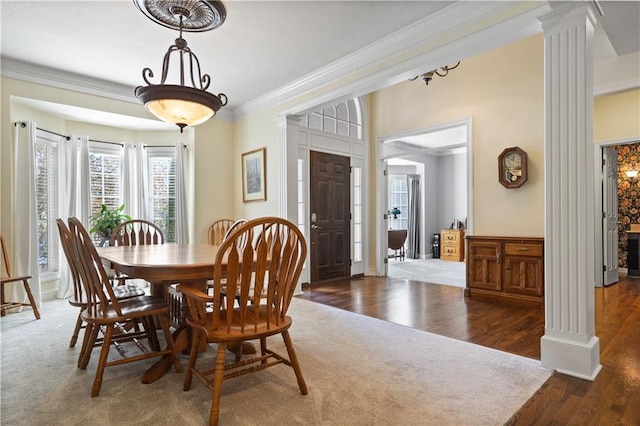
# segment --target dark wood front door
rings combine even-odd
[[[350,158],[326,153],[311,151],[310,156],[311,177],[310,184],[311,262],[311,283],[340,279],[350,277]]]

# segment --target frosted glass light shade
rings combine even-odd
[[[226,102],[226,96],[223,102],[219,97],[203,90],[177,85],[149,85],[136,88],[135,94],[150,112],[163,121],[178,125],[182,131],[183,127],[198,125],[213,117],[216,113]]]
[[[638,176],[638,171],[636,170],[630,170],[632,171],[627,171],[625,172],[628,178],[637,178]]]

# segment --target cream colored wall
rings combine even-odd
[[[640,89],[637,89],[596,98],[594,102],[594,142],[598,143],[633,139],[640,140]]]
[[[427,88],[421,81],[409,81],[378,91],[372,95],[371,119],[372,123],[372,139],[446,123],[473,116],[473,189],[474,235],[519,236],[533,236],[540,237],[544,235],[544,200],[543,167],[544,128],[543,103],[543,36],[537,35],[526,39],[465,60],[445,78],[435,77]],[[503,148],[518,146],[528,153],[529,180],[519,189],[506,189],[498,182],[497,159]]]
[[[234,208],[234,199],[237,197],[234,184],[236,171],[239,166],[239,160],[234,159],[234,146],[231,142],[233,137],[233,124],[215,118],[198,126],[196,130],[194,165],[195,174],[194,185],[195,236],[194,242],[206,242],[206,232],[210,223],[217,219],[237,217]]]

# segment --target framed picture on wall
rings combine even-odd
[[[251,151],[242,154],[242,173],[243,195],[243,202],[256,201],[262,201],[266,200],[266,166],[265,147]]]

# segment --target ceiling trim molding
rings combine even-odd
[[[474,34],[456,39],[446,44],[442,44],[431,50],[372,73],[365,77],[325,92],[317,96],[282,110],[282,115],[307,113],[311,109],[324,105],[367,94],[404,81],[419,74],[427,68],[436,68],[442,64],[476,55],[496,48],[501,46],[542,32],[541,24],[536,18],[550,10],[547,4],[489,27],[479,29]],[[244,115],[236,114],[236,119],[244,117]]]
[[[388,62],[394,57],[399,58],[436,38],[446,39],[449,34],[454,37],[461,32],[460,28],[470,28],[495,20],[495,16],[505,16],[509,13],[513,13],[513,3],[497,1],[487,3],[457,2],[411,25],[361,49],[356,52],[271,92],[237,107],[234,111],[234,119],[241,119],[275,105],[305,94],[365,68]],[[429,66],[422,58],[420,63],[415,65],[417,72],[424,72]],[[548,5],[535,7],[535,18],[548,9]],[[433,64],[435,69],[443,63]],[[446,57],[455,58],[452,53]],[[408,76],[402,76],[401,80]]]
[[[594,88],[594,97],[599,97],[613,94],[626,91],[635,89],[640,88],[640,77],[627,80],[599,86]]]

